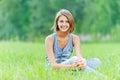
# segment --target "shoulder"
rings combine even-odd
[[[78,35],[72,34],[71,33],[72,37],[73,45],[78,44],[80,41],[80,37]]]
[[[73,38],[73,40],[80,40],[79,36],[74,34],[71,34]]]
[[[53,42],[52,35],[53,34],[49,35],[45,38],[45,43],[48,42]]]

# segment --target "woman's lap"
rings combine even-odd
[[[92,58],[89,60],[87,60],[87,65],[84,70],[85,72],[88,71],[88,72],[91,71],[95,71],[93,70],[97,68],[101,65],[101,61],[97,58]],[[74,56],[69,59],[61,63],[62,64],[66,64],[64,65],[72,64],[76,59],[77,61],[78,57]]]

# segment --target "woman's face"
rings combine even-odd
[[[62,16],[59,17],[58,22],[58,27],[60,31],[65,32],[69,30],[70,26],[69,22],[67,18],[68,17],[66,17],[62,15]]]

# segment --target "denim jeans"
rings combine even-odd
[[[96,71],[93,69],[97,69],[101,64],[101,61],[97,58],[91,58],[93,59],[87,60],[87,65],[84,69],[85,72],[91,72]],[[78,59],[78,57],[76,56],[74,56],[69,59],[61,63],[61,64],[65,64],[66,65],[74,63],[74,61]]]

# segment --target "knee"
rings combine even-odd
[[[80,58],[76,57],[78,56],[74,56],[70,58],[74,61]]]
[[[96,58],[93,58],[89,60],[88,59],[87,64],[88,66],[94,68],[98,68],[101,64],[101,63],[100,59]]]
[[[74,56],[70,58],[70,62],[73,63],[80,58],[76,57],[78,56]]]
[[[101,65],[101,63],[100,59],[96,58],[93,58],[93,62],[99,65]]]

